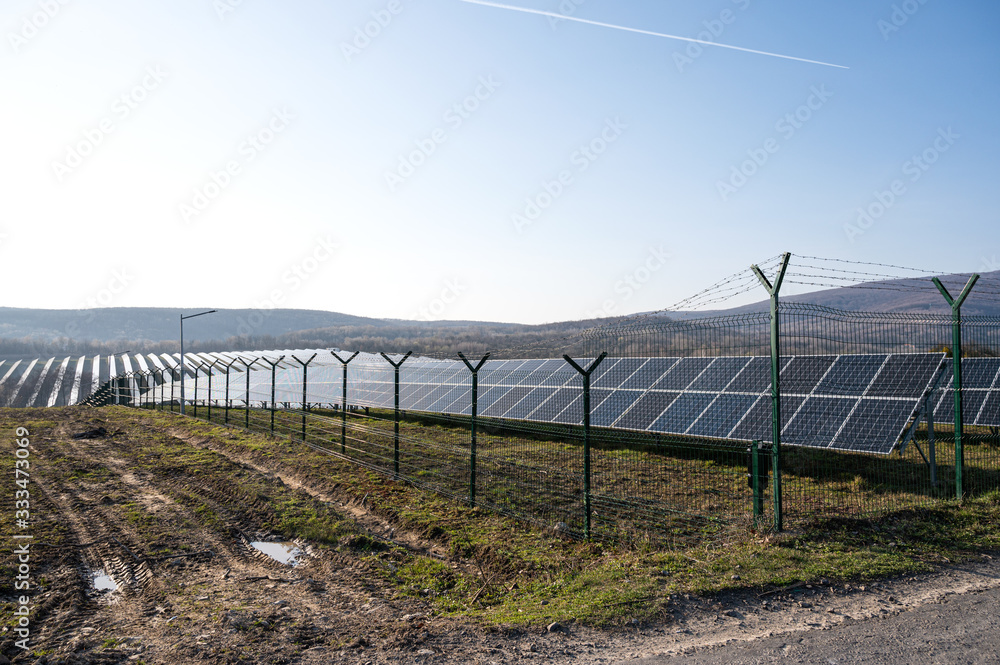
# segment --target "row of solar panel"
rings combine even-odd
[[[630,358],[611,360],[595,374],[591,399],[593,425],[674,434],[739,439],[771,440],[770,359],[765,357]],[[834,356],[797,356],[787,359],[781,373],[784,415],[783,440],[796,445],[890,452],[941,367],[944,354],[871,354]],[[558,360],[538,361],[498,361],[480,371],[479,414],[490,417],[576,424],[582,422],[582,399],[579,375]],[[401,372],[401,405],[403,409],[468,415],[472,407],[468,371],[463,365],[436,362]],[[392,374],[384,365],[356,367],[349,388],[351,401],[384,407],[393,405]]]

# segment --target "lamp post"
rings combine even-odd
[[[185,384],[184,380],[185,370],[185,365],[183,329],[183,324],[184,320],[207,314],[215,313],[218,310],[210,310],[186,316],[180,315],[180,395],[180,412],[183,416],[185,412]]]

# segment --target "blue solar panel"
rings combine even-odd
[[[681,393],[671,392],[654,392],[650,391],[643,394],[632,406],[629,410],[622,414],[614,424],[614,427],[638,430],[646,430],[665,410],[677,397]]]
[[[694,423],[686,433],[692,435],[719,438],[725,437],[734,429],[758,398],[758,396],[745,394],[720,394]]]
[[[783,442],[796,445],[824,447],[830,443],[858,401],[856,397],[814,397],[807,400],[792,417],[782,434]]]
[[[689,436],[771,440],[770,359],[766,357],[724,356],[673,358],[625,358],[604,360],[592,377],[591,420],[593,425]],[[849,447],[876,452],[890,452],[898,437],[897,427],[905,426],[944,354],[866,355],[846,356],[789,356],[782,367],[783,441],[792,445]],[[582,422],[582,381],[579,373],[558,359],[488,361],[480,372],[479,414],[488,417],[578,424]],[[471,374],[463,364],[441,361],[415,362],[401,371],[401,404],[402,408],[459,414],[471,413]],[[360,366],[351,376],[351,402],[392,408],[392,368],[373,364]],[[989,403],[995,410],[981,408],[989,395],[985,386],[997,380],[985,358],[967,366],[968,381],[985,388],[967,391],[966,408],[970,425],[980,413],[995,413],[998,400]],[[943,393],[933,401],[938,414],[949,411]],[[593,359],[578,359],[585,367]]]
[[[521,386],[515,386],[507,389],[493,402],[484,408],[480,405],[476,405],[481,414],[488,417],[502,417],[522,399],[530,393],[533,388]]]
[[[693,357],[691,358],[683,358],[670,368],[664,376],[652,386],[653,389],[670,391],[675,390],[685,390],[715,358]]]
[[[865,393],[870,396],[900,397],[917,398],[921,397],[927,388],[929,380],[933,377],[941,363],[941,358],[935,354],[897,354],[889,357]]]
[[[836,356],[798,356],[790,359],[780,373],[780,388],[783,393],[800,394],[809,394],[821,381],[836,360]]]
[[[622,413],[636,403],[641,396],[643,392],[631,390],[626,391],[620,390],[612,393],[595,408],[592,406],[591,424],[595,426],[610,427],[617,420]]]
[[[835,440],[831,442],[829,447],[842,450],[881,453],[891,452],[896,440],[907,423],[914,409],[914,403],[910,400],[881,399],[863,398],[846,421]]]
[[[770,391],[771,375],[771,359],[766,357],[753,357],[747,366],[743,368],[725,390],[729,392],[744,392],[760,394]]]
[[[989,392],[980,390],[964,390],[962,398],[962,419],[965,424],[971,424],[975,423],[978,415],[986,400]],[[934,418],[936,422],[945,424],[954,421],[955,414],[954,399],[954,392],[951,388],[943,391],[943,395],[934,411]]]
[[[990,393],[981,410],[977,419],[976,424],[981,426],[1000,427],[1000,390],[993,389]]]
[[[630,376],[618,387],[627,390],[644,390],[650,387],[674,365],[678,362],[679,358],[651,358]]]
[[[846,356],[839,357],[816,388],[814,394],[837,395],[862,395],[881,368],[888,356],[884,355],[858,355]]]
[[[583,391],[578,388],[560,388],[553,393],[532,412],[529,417],[530,419],[554,422],[556,417],[560,414],[565,407]]]
[[[718,357],[688,386],[688,390],[695,390],[717,392],[722,390],[731,383],[740,370],[749,364],[750,357]]]
[[[703,412],[714,399],[715,395],[708,393],[683,393],[675,400],[653,424],[650,429],[654,431],[669,433],[684,433],[698,416]]]
[[[533,411],[534,411],[557,390],[556,388],[542,387],[538,387],[532,389],[528,394],[509,409],[503,416],[507,418],[518,419],[527,419]]]

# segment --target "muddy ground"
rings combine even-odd
[[[7,424],[29,417],[54,423],[32,431],[32,453],[40,471],[32,477],[32,515],[44,537],[34,544],[31,653],[15,648],[13,631],[5,627],[0,635],[0,663],[237,663],[503,663],[539,661],[558,663],[619,663],[653,655],[684,654],[706,646],[831,626],[899,612],[956,594],[1000,586],[1000,562],[990,557],[927,575],[863,585],[804,585],[761,593],[750,591],[710,599],[675,597],[661,622],[600,631],[579,625],[486,628],[469,621],[439,616],[427,600],[406,595],[372,572],[370,561],[349,547],[315,548],[304,542],[298,565],[285,565],[256,550],[250,542],[280,537],[268,530],[265,499],[241,494],[236,476],[264,479],[278,491],[306,492],[327,509],[338,512],[357,531],[439,560],[448,554],[420,534],[408,533],[365,509],[363,498],[338,495],[335,489],[284,469],[279,475],[253,459],[186,432],[182,420],[158,435],[172,438],[178,450],[211,448],[233,466],[231,482],[221,473],[192,478],[169,467],[139,464],[145,452],[143,430],[110,430],[83,440],[71,436],[106,424],[98,410],[75,408],[5,414]],[[93,571],[104,571],[118,588],[112,591],[93,588]],[[4,602],[13,601],[10,580],[4,579]],[[449,559],[451,566],[468,566],[469,562]]]

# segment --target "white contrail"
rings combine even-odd
[[[515,6],[482,0],[458,0],[461,2],[545,16],[592,25],[636,33],[723,48],[808,63],[844,69],[850,68],[841,65],[780,54],[691,38],[639,29],[569,16],[558,13]]]

